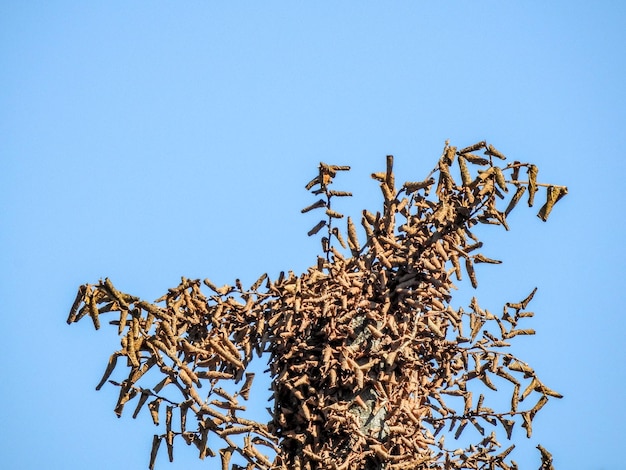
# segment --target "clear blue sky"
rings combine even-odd
[[[301,271],[315,262],[319,243],[305,235],[318,219],[298,212],[313,200],[304,188],[320,161],[351,165],[354,171],[337,179],[337,189],[353,190],[355,197],[342,208],[348,214],[379,207],[378,188],[368,175],[384,168],[385,154],[395,154],[398,181],[422,179],[434,165],[445,140],[462,147],[486,138],[511,158],[538,164],[542,181],[569,185],[570,191],[545,225],[523,206],[511,218],[511,232],[484,230],[486,255],[506,262],[479,270],[481,306],[497,311],[503,302],[520,300],[536,285],[534,337],[517,340],[514,351],[531,364],[548,385],[566,395],[541,410],[529,443],[518,429],[521,468],[537,469],[540,461],[534,447],[539,441],[553,453],[557,469],[608,470],[623,468],[625,405],[624,277],[626,273],[624,195],[626,132],[626,4],[618,1],[436,2],[328,2],[0,1],[0,349],[0,467],[8,469],[77,469],[146,468],[153,430],[148,416],[115,418],[116,387],[95,391],[109,355],[120,343],[112,327],[95,332],[89,321],[70,327],[64,323],[79,284],[109,276],[120,289],[153,301],[183,277],[208,277],[221,284],[239,277],[251,284],[262,272]],[[200,462],[194,450],[179,445],[173,465],[160,456],[158,469],[216,468],[218,461]],[[264,396],[252,405],[262,411],[267,405]]]

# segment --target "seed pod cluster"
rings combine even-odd
[[[155,425],[165,425],[165,432],[154,437],[150,463],[152,469],[162,439],[171,461],[176,437],[197,446],[201,458],[220,455],[223,469],[244,467],[231,462],[236,455],[251,469],[268,470],[466,468],[517,469],[515,462],[508,460],[514,445],[502,450],[497,432],[510,439],[515,426],[522,426],[530,437],[534,416],[550,399],[562,396],[542,383],[530,366],[506,351],[515,337],[535,334],[521,323],[534,315],[526,309],[535,291],[519,303],[506,303],[500,316],[480,307],[475,297],[467,308],[452,309],[453,278],[461,281],[464,270],[474,288],[479,282],[474,263],[500,264],[481,252],[483,245],[474,232],[478,223],[507,226],[506,218],[528,187],[532,199],[540,185],[548,188],[548,198],[539,215],[545,220],[555,204],[567,191],[565,187],[536,183],[536,166],[517,162],[501,168],[493,164],[507,157],[484,141],[458,150],[447,143],[433,172],[426,179],[396,187],[392,156],[387,156],[385,171],[371,175],[380,185],[383,201],[381,212],[363,211],[361,222],[366,237],[360,241],[353,220],[348,216],[345,237],[334,223],[344,216],[331,208],[331,200],[351,193],[329,189],[335,176],[349,167],[321,163],[316,177],[305,187],[316,196],[325,195],[302,211],[324,210],[325,216],[308,234],[314,235],[326,226],[329,230],[322,238],[323,256],[303,274],[283,273],[274,281],[264,274],[246,291],[240,281],[220,287],[205,279],[209,294],[202,293],[200,280],[185,280],[152,304],[118,291],[108,279],[97,284],[81,286],[68,318],[69,324],[89,315],[98,329],[101,313],[119,312],[119,320],[112,321],[122,338],[122,348],[111,356],[99,388],[109,379],[120,357],[127,357],[128,378],[121,382],[109,381],[121,389],[115,412],[121,414],[126,403],[136,399],[135,417],[146,402]],[[246,371],[255,354],[269,353],[273,406],[268,424],[246,419],[243,401],[256,399],[250,393],[254,375]],[[510,394],[510,409],[496,410],[490,406],[490,390]],[[465,435],[473,428],[476,441],[464,448],[449,447],[450,439]],[[150,387],[139,382],[150,369],[158,369],[164,380]],[[543,469],[552,456],[540,446]],[[519,168],[527,168],[529,182],[519,181]],[[178,400],[164,389],[178,391]],[[243,444],[231,440],[240,434]]]

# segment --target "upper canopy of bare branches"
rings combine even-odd
[[[118,291],[109,280],[80,288],[67,323],[89,316],[99,329],[101,313],[118,312],[117,326],[123,347],[112,355],[98,389],[110,378],[119,357],[125,357],[129,377],[118,383],[120,394],[115,410],[119,416],[129,401],[135,402],[134,418],[146,402],[155,424],[159,424],[165,404],[165,432],[154,437],[150,467],[163,440],[172,459],[175,436],[197,446],[201,458],[219,453],[225,470],[235,453],[252,469],[313,469],[518,468],[509,457],[514,445],[502,449],[497,439],[509,438],[519,423],[530,437],[534,415],[557,393],[543,384],[530,366],[507,352],[513,337],[535,333],[521,323],[533,314],[526,310],[534,292],[521,302],[506,304],[499,316],[482,308],[474,297],[467,310],[450,307],[453,279],[460,281],[465,274],[476,287],[475,263],[501,263],[481,253],[482,243],[473,231],[478,224],[500,225],[508,230],[507,217],[525,193],[530,207],[541,187],[546,187],[546,198],[537,215],[545,222],[557,201],[567,193],[566,187],[537,183],[537,166],[517,161],[505,165],[505,156],[483,141],[460,150],[447,144],[434,170],[423,180],[396,185],[392,156],[387,157],[386,171],[372,174],[383,194],[382,212],[363,211],[360,223],[366,236],[359,238],[354,220],[347,216],[345,232],[336,225],[344,218],[331,207],[334,199],[352,194],[330,188],[336,175],[350,167],[320,164],[317,176],[305,187],[320,198],[302,211],[323,210],[324,216],[309,232],[309,236],[322,232],[322,257],[301,276],[290,272],[272,280],[265,274],[246,290],[237,279],[233,286],[216,287],[207,279],[208,294],[202,293],[200,280],[185,280],[152,304]],[[254,375],[247,368],[254,355],[269,351],[274,407],[270,423],[260,423],[243,417]],[[479,434],[474,443],[459,449],[445,442],[444,435],[461,436],[469,423]],[[502,411],[491,408],[488,391],[499,388],[510,395],[510,406]],[[160,370],[161,380],[156,384],[144,383],[148,370]],[[540,446],[543,469],[551,468],[551,455]],[[166,388],[178,392],[178,400],[165,393]],[[243,445],[232,441],[234,435],[243,435]],[[225,383],[242,384],[234,390]]]

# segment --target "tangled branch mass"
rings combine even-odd
[[[382,469],[389,470],[431,468],[453,469],[518,468],[511,456],[514,445],[503,448],[498,440],[511,438],[514,427],[521,426],[530,438],[534,416],[550,399],[562,397],[541,382],[531,367],[508,352],[513,337],[535,333],[521,324],[533,314],[526,309],[535,291],[520,302],[506,304],[498,315],[482,308],[474,297],[467,309],[450,307],[454,283],[466,276],[476,288],[475,263],[499,264],[481,253],[482,243],[473,231],[480,223],[508,227],[507,217],[526,194],[529,207],[545,187],[545,202],[537,214],[545,222],[557,201],[567,193],[567,187],[537,183],[537,166],[519,162],[505,163],[506,157],[484,141],[460,150],[447,144],[433,171],[424,180],[396,185],[392,157],[387,157],[386,171],[371,175],[380,185],[383,201],[382,212],[363,211],[360,221],[364,235],[360,241],[354,219],[346,217],[346,231],[338,229],[344,216],[331,206],[335,200],[352,194],[330,188],[336,176],[350,167],[320,164],[316,177],[305,187],[319,199],[302,211],[322,211],[323,217],[308,235],[321,235],[322,255],[304,274],[284,273],[272,281],[265,273],[247,290],[238,281],[221,287],[201,280],[185,280],[152,303],[118,291],[109,280],[81,286],[67,321],[72,324],[89,315],[98,330],[101,314],[118,314],[113,323],[121,337],[121,349],[112,354],[98,390],[109,380],[120,392],[115,411],[119,416],[132,401],[134,418],[145,407],[164,432],[154,435],[150,469],[163,442],[172,461],[174,441],[180,439],[198,448],[200,458],[220,456],[223,469]],[[246,406],[254,378],[248,367],[255,356],[269,357],[273,402],[268,423],[246,418]],[[510,395],[510,406],[499,410],[491,407],[491,390]],[[124,357],[129,376],[120,383],[109,379],[119,359]],[[450,443],[472,428],[475,441],[459,449]],[[550,453],[539,445],[542,469],[553,468]],[[160,381],[151,384],[156,371]]]

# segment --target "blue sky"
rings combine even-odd
[[[302,271],[315,262],[319,242],[305,236],[317,217],[298,212],[313,200],[303,187],[321,162],[352,165],[353,171],[336,179],[337,189],[351,190],[355,197],[341,208],[346,215],[380,207],[379,190],[368,174],[384,169],[385,154],[395,154],[397,180],[420,180],[433,168],[446,139],[461,147],[486,139],[511,158],[538,164],[540,181],[568,185],[570,192],[545,224],[522,206],[510,217],[511,232],[484,228],[485,255],[505,260],[503,265],[479,267],[479,303],[494,311],[540,287],[532,306],[537,335],[514,342],[514,352],[534,366],[542,380],[566,397],[549,403],[537,417],[533,437],[527,442],[520,429],[513,435],[522,450],[516,459],[522,468],[538,468],[537,442],[553,452],[556,468],[607,470],[623,467],[625,351],[623,307],[625,303],[624,206],[626,95],[626,5],[618,1],[438,2],[146,2],[0,2],[0,294],[1,356],[0,467],[13,469],[146,468],[153,429],[148,416],[116,418],[112,410],[118,393],[114,386],[95,391],[109,354],[120,346],[112,327],[95,332],[88,321],[68,328],[64,322],[79,285],[109,276],[119,289],[153,301],[184,276],[226,283],[238,277],[250,285],[262,272]],[[162,454],[158,468],[214,468],[218,461],[200,462],[194,450],[179,445],[173,465]],[[264,393],[252,406],[262,412],[266,405]],[[472,293],[461,287],[457,304]]]

